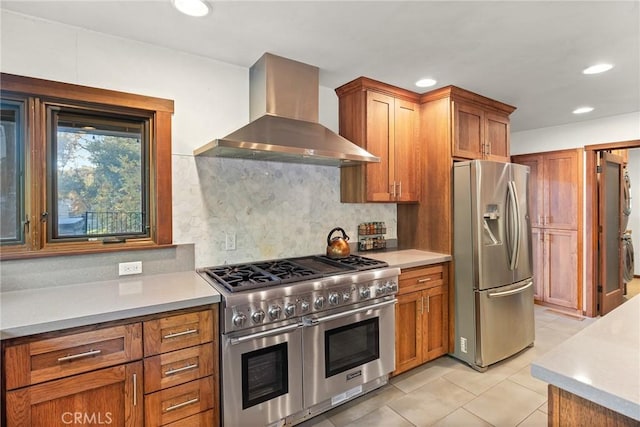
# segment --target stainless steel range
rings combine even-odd
[[[389,373],[395,368],[394,335],[396,294],[398,289],[397,280],[400,270],[374,259],[354,255],[337,261],[323,256],[314,256],[205,268],[197,271],[223,295],[221,323],[223,423],[226,427],[294,425],[387,383]]]

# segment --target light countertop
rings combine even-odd
[[[379,260],[388,263],[390,267],[407,268],[423,266],[450,261],[452,259],[451,255],[433,252],[411,249],[409,250],[389,250],[382,252],[368,252],[366,251],[358,252],[359,255]]]
[[[140,276],[131,276],[115,280],[84,284],[5,292],[0,293],[0,339],[6,339],[33,334],[157,313],[219,302],[221,295],[194,271]]]
[[[640,421],[640,294],[628,301],[532,362],[531,373],[534,377],[631,418]]]

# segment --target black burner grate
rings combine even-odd
[[[227,265],[204,269],[204,272],[226,288],[232,292],[265,287],[281,284],[283,282],[277,277],[259,269],[252,265],[246,264],[240,265]]]
[[[348,257],[337,259],[331,259],[334,261],[344,265],[350,266],[358,270],[364,270],[385,267],[389,266],[385,262],[374,259],[356,255],[349,255]],[[325,258],[329,259],[328,257]]]
[[[287,260],[276,260],[274,261],[269,261],[255,264],[256,267],[265,271],[279,278],[282,283],[287,283],[300,281],[304,279],[313,279],[322,277],[322,273]]]

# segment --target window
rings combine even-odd
[[[158,246],[171,244],[171,115],[173,111],[173,101],[17,76],[2,74],[0,82],[2,91],[2,121],[0,130],[1,194],[1,258],[33,256],[75,252],[80,253]]]

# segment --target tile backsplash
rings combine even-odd
[[[387,239],[396,239],[397,219],[395,204],[348,204],[340,202],[340,169],[334,167],[225,158],[216,158],[173,155],[173,234],[175,243],[195,243],[195,263],[198,267],[240,262],[324,253],[328,233],[335,227],[343,227],[353,242],[357,242],[357,224],[369,221],[384,221],[387,225]],[[229,235],[235,235],[235,250],[225,250]]]

